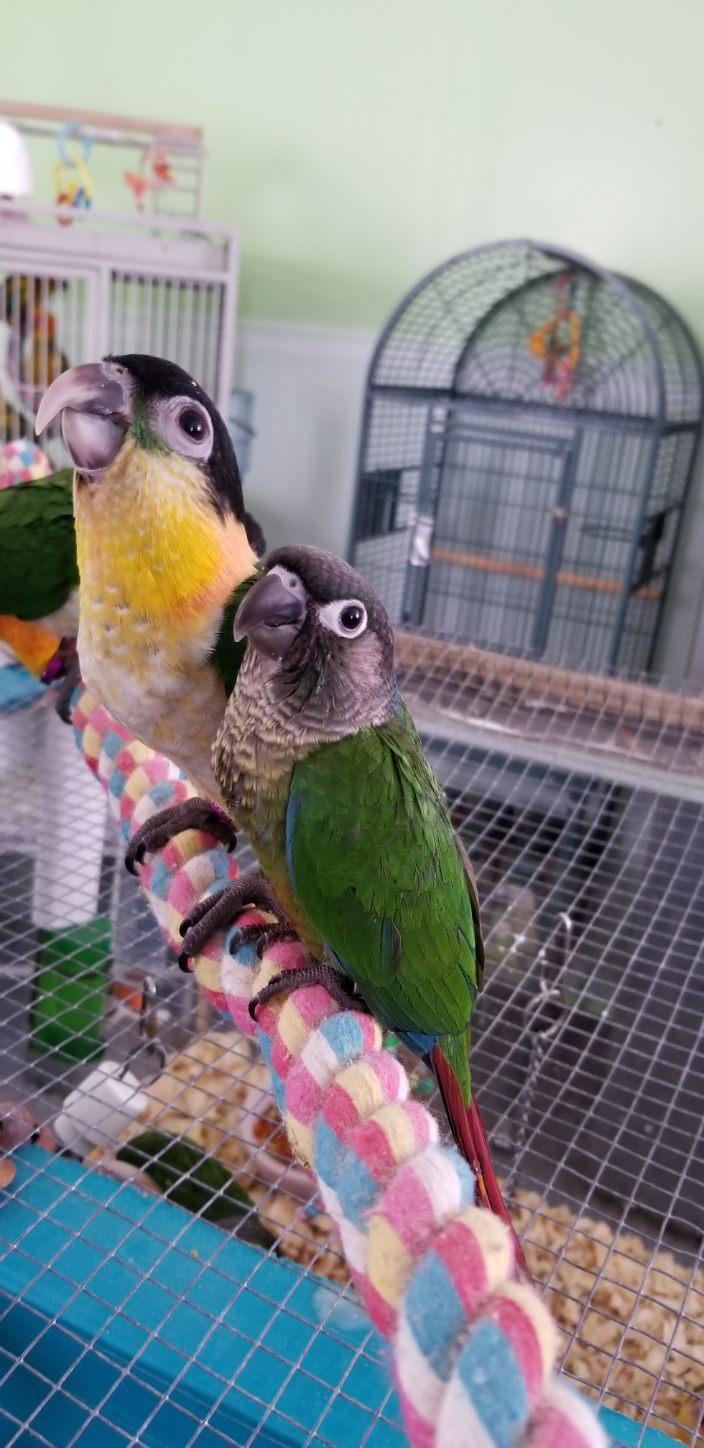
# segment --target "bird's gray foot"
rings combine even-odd
[[[368,1006],[356,992],[353,983],[348,981],[338,970],[326,961],[321,961],[285,971],[271,979],[249,1002],[249,1014],[255,1021],[258,1008],[277,996],[299,988],[317,985],[322,985],[342,1009],[369,1012]]]
[[[72,720],[70,701],[74,691],[80,681],[80,668],[75,637],[63,637],[60,642],[59,646],[47,664],[41,676],[41,682],[48,685],[61,681],[56,693],[56,712],[64,723],[71,724]]]
[[[200,797],[193,797],[180,804],[156,812],[137,829],[130,841],[125,857],[125,865],[130,873],[137,875],[137,866],[143,863],[146,854],[162,848],[175,836],[189,829],[202,830],[220,840],[230,852],[236,848],[237,837],[233,824],[225,812],[212,803]]]
[[[229,886],[199,901],[181,923],[180,932],[183,937],[183,946],[178,962],[181,969],[189,970],[188,959],[198,955],[215,932],[230,927],[248,906],[258,908],[277,917],[275,926],[265,923],[246,926],[238,933],[236,945],[260,938],[270,932],[285,932],[275,937],[280,939],[292,936],[291,928],[283,922],[280,909],[268,883],[260,870],[253,869],[240,876]]]
[[[269,947],[274,944],[288,940],[295,942],[298,938],[292,927],[286,921],[282,920],[278,923],[273,924],[265,923],[257,923],[243,927],[231,944],[231,953],[235,954],[240,946],[253,941],[257,941],[256,952],[260,961]]]

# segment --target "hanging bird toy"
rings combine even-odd
[[[89,209],[93,202],[93,193],[88,164],[92,148],[92,141],[80,125],[72,121],[62,126],[57,134],[57,147],[59,158],[55,167],[56,206],[60,208]],[[71,218],[64,213],[57,216],[60,225],[71,225]],[[72,154],[67,146],[70,141],[76,142]]]
[[[146,148],[141,154],[138,171],[126,171],[123,176],[124,183],[133,191],[138,211],[144,211],[146,195],[150,192],[156,192],[175,183],[167,150],[162,145],[154,145]]]
[[[572,270],[563,273],[550,284],[556,296],[556,305],[552,316],[532,333],[525,344],[533,356],[544,363],[542,383],[553,388],[555,401],[564,401],[569,396],[580,357],[581,339],[581,327],[579,315],[575,308],[576,290],[576,276]]]

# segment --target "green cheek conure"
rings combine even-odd
[[[444,797],[396,684],[391,624],[377,595],[349,565],[327,553],[304,547],[280,549],[271,556],[263,576],[248,592],[235,617],[235,638],[248,640],[247,651],[213,748],[213,767],[234,822],[248,833],[285,924],[275,934],[293,926],[312,953],[314,964],[271,981],[253,1005],[295,985],[321,981],[347,1004],[354,988],[382,1023],[432,1065],[458,1146],[476,1173],[480,1200],[508,1220],[470,1080],[470,1026],[482,975],[483,955],[476,890],[469,860],[452,827]],[[272,897],[257,874],[202,903],[185,923],[184,956],[195,954],[209,934],[249,902],[271,908]]]

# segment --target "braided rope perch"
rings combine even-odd
[[[382,1048],[381,1026],[369,1015],[340,1009],[322,986],[299,988],[260,1009],[256,1027],[248,1015],[248,1000],[275,974],[304,962],[302,946],[288,942],[274,943],[260,963],[251,944],[230,955],[230,937],[213,940],[194,964],[200,985],[215,1006],[229,1013],[240,1030],[257,1037],[271,1073],[275,1097],[296,1156],[315,1169],[324,1205],[337,1224],[350,1270],[373,1322],[391,1343],[394,1373],[409,1441],[417,1448],[605,1448],[607,1439],[589,1404],[554,1374],[558,1332],[546,1307],[534,1289],[517,1281],[510,1231],[499,1219],[474,1205],[475,1183],[471,1171],[455,1149],[438,1146],[438,1125],[422,1104],[409,1098],[408,1078],[396,1058]],[[195,793],[174,765],[130,736],[84,691],[75,693],[73,719],[78,745],[106,792],[125,839],[152,813]],[[141,869],[141,882],[169,942],[179,948],[179,922],[199,899],[238,876],[238,864],[206,834],[184,832]],[[262,917],[245,911],[240,923]]]

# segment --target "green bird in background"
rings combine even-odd
[[[383,1024],[433,1067],[457,1144],[476,1174],[480,1199],[508,1222],[470,1078],[470,1028],[482,976],[483,952],[476,887],[469,859],[453,830],[445,799],[395,681],[393,631],[381,601],[355,570],[334,556],[312,548],[288,547],[272,553],[262,578],[249,590],[235,617],[235,639],[247,639],[248,647],[213,748],[213,768],[235,823],[247,831],[280,912],[309,948],[315,964],[274,979],[256,998],[253,1008],[280,991],[321,980],[348,1007],[354,989]],[[250,902],[271,908],[271,896],[257,874],[202,902],[185,922],[184,957],[197,953],[210,933]]]
[[[79,621],[79,576],[74,508],[74,469],[70,466],[48,476],[0,489],[0,642],[6,643],[28,670],[48,684],[65,675],[67,683],[60,689],[57,702],[61,716],[68,720],[68,703],[78,676],[76,645]],[[259,522],[245,510],[243,520],[248,542],[258,558],[265,552],[265,540]],[[229,655],[235,653],[231,636],[222,653]]]
[[[75,639],[78,628],[78,570],[73,512],[73,469],[64,469],[46,477],[0,489],[0,641],[7,643],[20,661],[34,674],[49,683],[69,669],[75,653]]]

